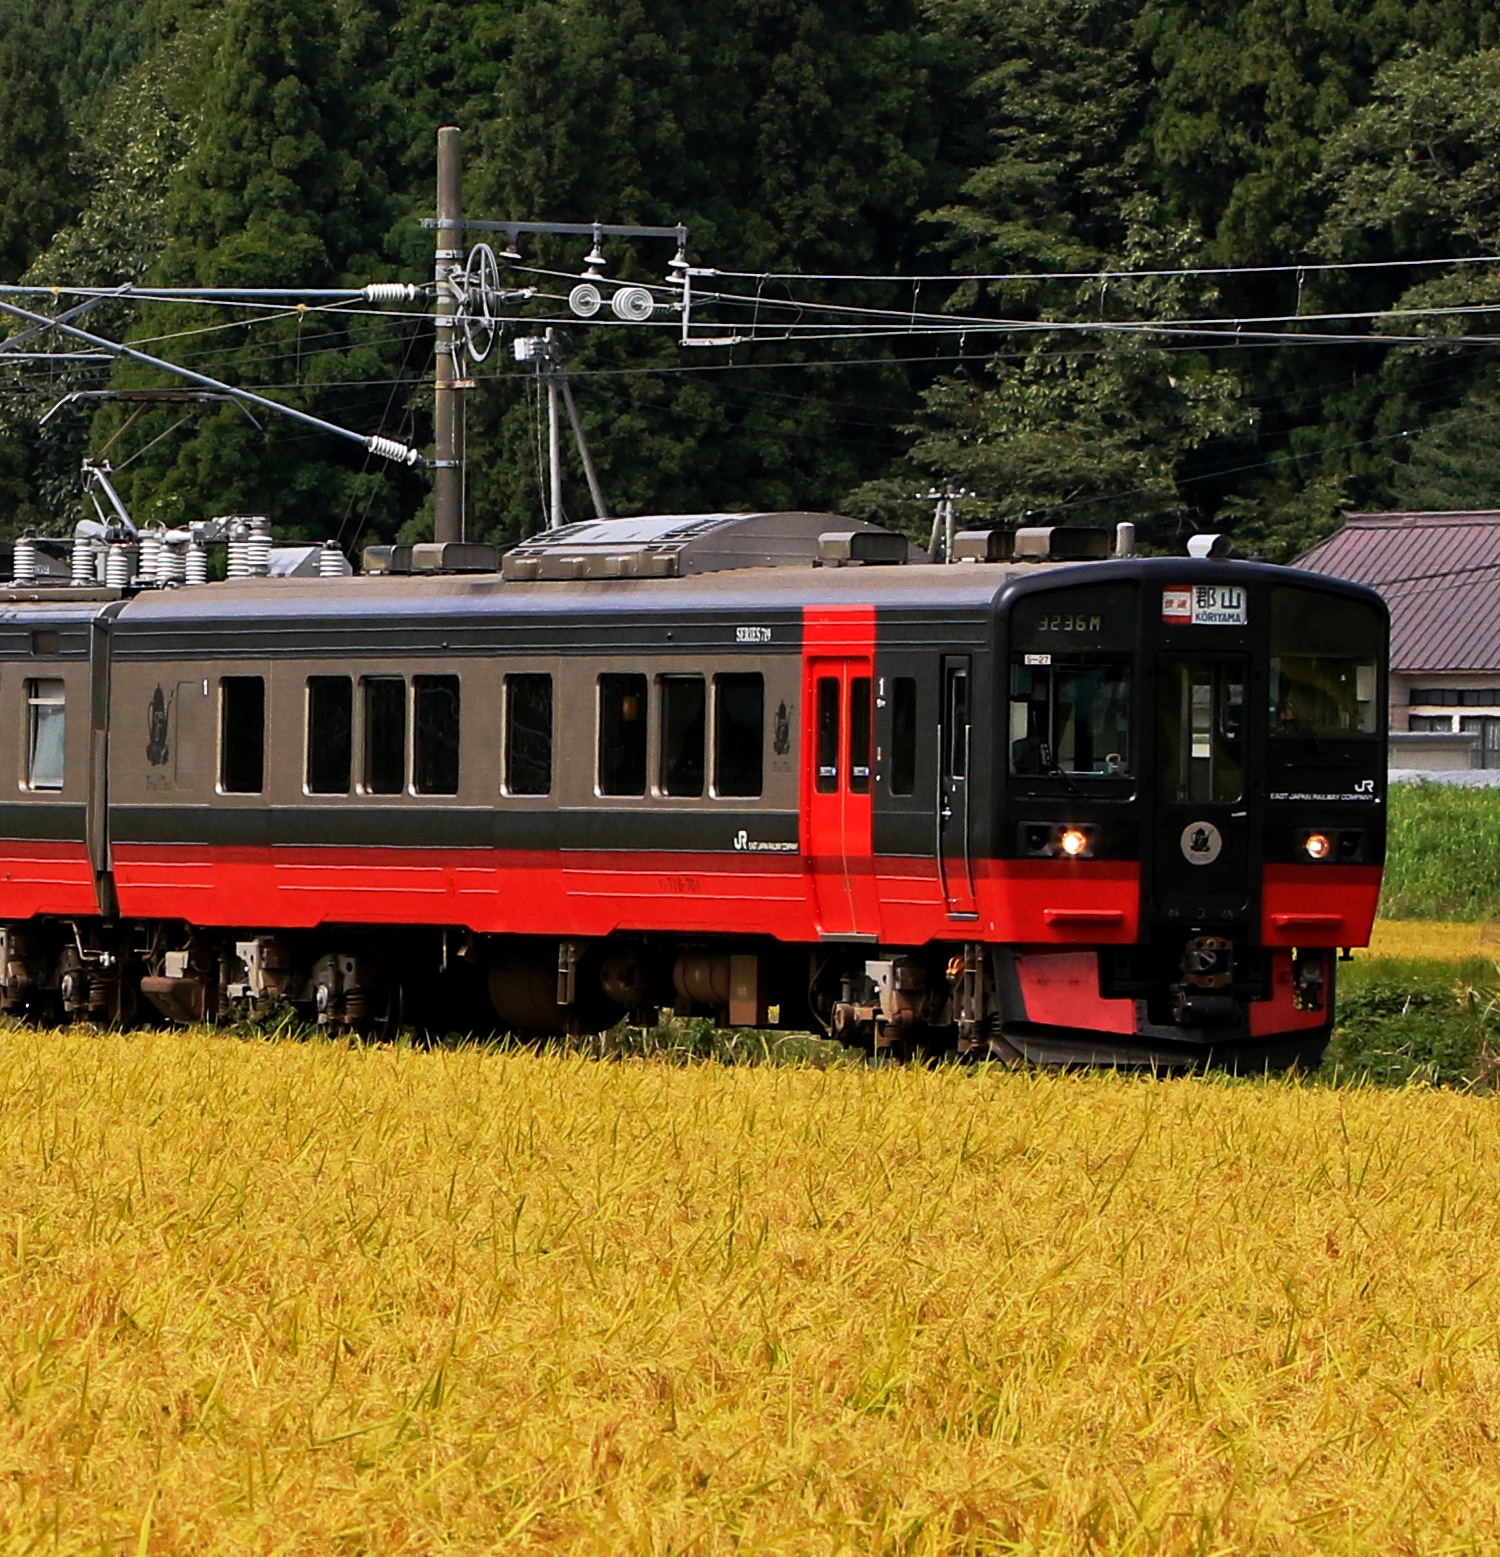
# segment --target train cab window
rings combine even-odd
[[[917,742],[916,679],[911,677],[896,677],[891,680],[891,738],[889,772],[890,791],[894,795],[912,795],[915,789]]]
[[[265,727],[265,682],[261,676],[225,676],[220,679],[219,788],[225,794],[256,794],[262,792],[264,785]]]
[[[505,793],[513,795],[548,795],[552,786],[553,710],[552,677],[548,674],[529,674],[508,675],[505,680],[505,729],[503,786]]]
[[[460,682],[457,676],[420,676],[413,677],[413,789],[419,795],[452,795],[458,793],[460,770]]]
[[[855,677],[850,683],[849,726],[849,788],[852,793],[868,793],[871,786],[872,760],[872,683],[869,677]]]
[[[307,709],[305,785],[309,794],[348,794],[352,772],[353,691],[351,678],[343,676],[314,676],[307,679]]]
[[[1160,660],[1158,698],[1160,725],[1159,760],[1164,797],[1174,801],[1231,802],[1242,798],[1245,693],[1243,660],[1239,657],[1201,661],[1171,655]]]
[[[643,796],[646,788],[647,756],[647,679],[643,674],[602,674],[598,679],[598,740],[597,787],[600,795]]]
[[[761,673],[727,673],[714,677],[714,756],[713,793],[719,797],[759,797],[763,788],[764,710],[764,683]]]
[[[660,762],[659,791],[665,795],[694,797],[703,795],[706,767],[707,695],[704,677],[694,675],[670,675],[658,678],[660,716]]]
[[[1125,654],[1033,654],[1013,655],[1010,697],[1010,771],[1017,775],[1057,775],[1068,778],[1116,777],[1130,773],[1130,726],[1131,692],[1130,657]]]
[[[38,791],[58,791],[63,788],[65,739],[65,683],[60,677],[27,680],[27,753],[26,788]]]
[[[371,794],[399,794],[405,789],[406,695],[404,677],[370,677],[361,681],[364,717],[363,742],[362,789]]]
[[[1366,603],[1293,586],[1282,586],[1271,590],[1270,733],[1277,745],[1297,743],[1308,761],[1359,755],[1379,731],[1377,667],[1383,640],[1383,625],[1376,609]]]
[[[834,677],[823,677],[818,679],[816,686],[816,755],[815,786],[817,793],[834,793],[838,790],[840,743],[840,681]]]

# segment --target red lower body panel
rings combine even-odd
[[[0,843],[0,920],[17,921],[43,915],[70,918],[92,917],[98,913],[94,876],[83,842],[2,839]]]
[[[1368,945],[1378,904],[1382,872],[1379,867],[1329,865],[1265,866],[1263,881],[1262,916],[1262,943],[1274,947],[1345,947]]]

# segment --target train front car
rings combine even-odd
[[[1384,846],[1387,610],[1375,592],[1271,566],[1223,561],[1151,559],[1064,570],[1011,583],[1000,599],[998,631],[1007,674],[998,678],[993,786],[997,878],[1008,887],[1010,943],[994,950],[995,1051],[1040,1063],[1252,1070],[1317,1065],[1331,1033],[1338,948],[1367,945],[1378,897]]]

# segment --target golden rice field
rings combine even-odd
[[[1500,957],[1500,925],[1494,925],[1443,920],[1386,920],[1376,919],[1369,949],[1358,956],[1447,961],[1459,961],[1478,956]]]
[[[1459,1093],[910,1069],[677,1066],[530,1053],[434,1052],[190,1036],[35,1035],[0,1029],[0,1385],[0,1548],[51,1553],[668,1552],[1435,1553],[1492,1549],[1500,1521],[1500,1119],[1494,1102]]]

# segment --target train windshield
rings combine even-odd
[[[1367,604],[1294,587],[1278,587],[1272,591],[1269,699],[1269,728],[1282,760],[1322,761],[1358,758],[1378,735],[1380,706],[1377,670],[1383,636],[1379,614]]]
[[[1015,777],[1051,777],[1070,783],[1079,779],[1127,779],[1134,773],[1133,684],[1132,669],[1137,620],[1137,592],[1134,583],[1111,582],[1036,592],[1017,601],[1012,614],[1008,734],[1008,769]]]
[[[1130,660],[1128,655],[1017,654],[1011,669],[1010,714],[1010,770],[1017,775],[1063,774],[1071,777],[1116,776],[1130,773]]]

